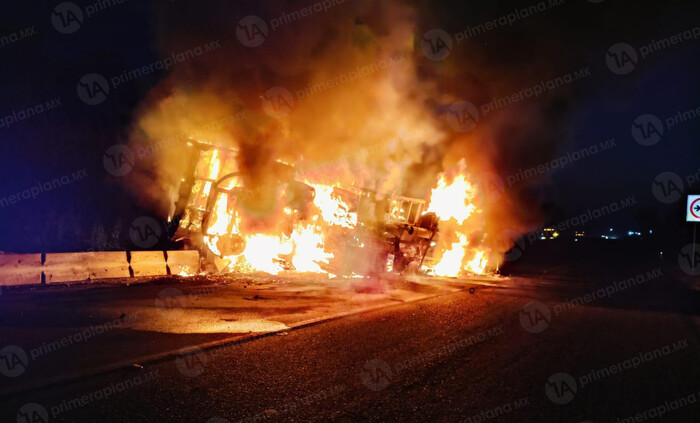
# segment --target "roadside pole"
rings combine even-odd
[[[700,195],[688,195],[686,213],[686,221],[693,224],[693,236],[692,259],[692,267],[694,273],[695,271],[696,261],[695,257],[696,251],[696,242],[697,222],[700,222]]]
[[[693,233],[693,239],[692,258],[692,265],[693,271],[695,268],[695,262],[696,242],[696,234],[697,224],[695,223],[693,223],[694,230]]]

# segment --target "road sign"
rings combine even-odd
[[[688,195],[688,199],[686,213],[686,221],[691,222],[700,222],[700,195]]]

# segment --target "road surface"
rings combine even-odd
[[[444,291],[417,301],[397,301],[395,305],[247,342],[204,350],[193,349],[180,355],[45,388],[23,392],[2,398],[2,421],[37,422],[258,422],[262,421],[327,422],[403,421],[410,422],[697,422],[700,415],[700,308],[697,296],[652,267],[625,280],[578,283],[515,278],[495,283],[453,283],[466,289]],[[209,338],[199,333],[180,334],[192,345]],[[186,326],[188,310],[179,317]]]

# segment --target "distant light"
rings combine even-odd
[[[543,236],[540,237],[541,240],[545,240],[546,238]]]
[[[612,232],[613,230],[613,228],[609,228],[609,231]]]
[[[577,238],[573,241],[577,242],[580,240]]]
[[[649,234],[652,234],[654,232],[651,230],[649,230]]]

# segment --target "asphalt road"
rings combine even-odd
[[[235,422],[239,421],[350,422],[376,421],[439,422],[697,422],[700,418],[700,308],[697,296],[665,276],[641,273],[632,287],[606,281],[583,283],[515,279],[499,287],[479,285],[473,294],[465,290],[356,315],[241,344],[187,354],[134,368],[4,398],[1,406],[3,422]]]
[[[429,283],[410,283],[403,279],[351,279],[314,280],[301,276],[278,278],[263,277],[200,276],[193,278],[170,277],[144,278],[147,282],[129,285],[116,281],[65,286],[23,287],[0,295],[0,383],[0,396],[121,367],[127,367],[177,353],[182,349],[195,345],[247,340],[257,335],[284,332],[291,328],[332,317],[413,300],[462,288]]]

